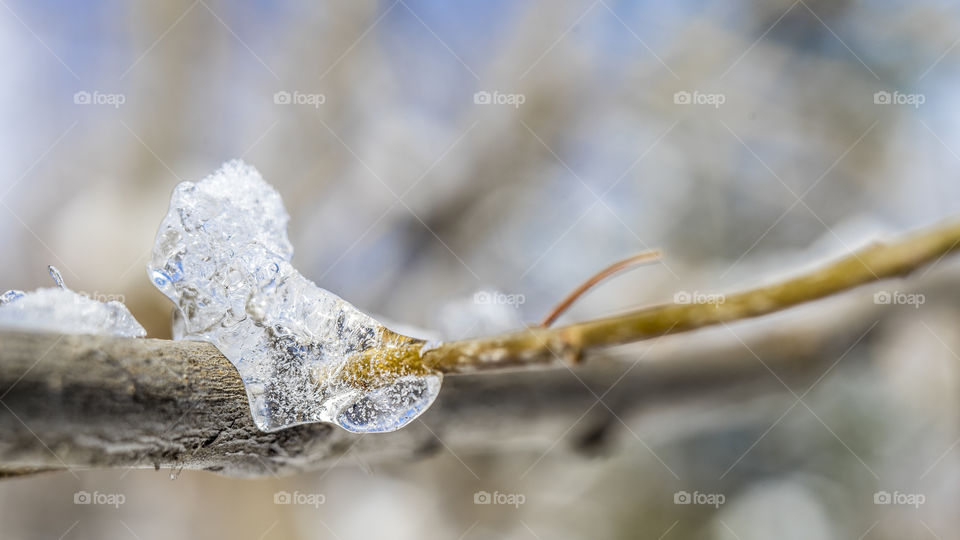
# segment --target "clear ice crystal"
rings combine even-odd
[[[372,385],[347,375],[359,355],[387,353],[415,341],[393,332],[337,296],[315,285],[290,265],[293,249],[286,235],[288,215],[276,190],[262,179],[257,170],[238,160],[225,163],[218,171],[197,183],[184,182],[175,187],[167,216],[162,221],[147,270],[152,283],[175,303],[174,339],[197,339],[211,342],[236,366],[244,383],[256,425],[265,432],[310,422],[332,422],[352,432],[384,432],[399,429],[426,410],[439,392],[441,373],[384,374]]]
[[[102,302],[66,288],[59,272],[55,267],[49,266],[49,273],[58,287],[38,289],[29,293],[16,290],[10,290],[0,296],[0,327],[33,331],[46,331],[70,334],[87,334],[112,335],[126,337],[145,337],[146,331],[136,320],[123,303],[115,300]]]

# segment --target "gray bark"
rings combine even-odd
[[[326,424],[304,425],[272,433],[259,432],[252,422],[244,389],[236,370],[214,347],[206,343],[105,337],[0,332],[0,473],[8,475],[42,470],[124,467],[162,467],[198,469],[245,477],[287,474],[333,466],[350,453],[369,463],[412,460],[442,451],[466,454],[493,452],[596,451],[616,441],[627,425],[686,403],[734,402],[785,390],[780,380],[792,385],[818,377],[875,319],[846,314],[842,325],[834,318],[785,334],[769,329],[754,339],[740,326],[746,344],[724,330],[667,337],[655,345],[636,344],[592,359],[580,366],[446,377],[438,401],[417,421],[395,433],[356,435]],[[697,423],[687,416],[677,426]]]

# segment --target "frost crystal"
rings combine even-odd
[[[412,339],[395,333],[335,295],[315,285],[290,265],[293,250],[285,232],[289,217],[277,192],[250,166],[234,160],[198,183],[184,182],[175,187],[168,213],[160,225],[148,271],[152,283],[176,304],[174,335],[175,339],[200,339],[214,344],[237,368],[246,388],[254,420],[261,430],[270,431],[308,422],[331,422],[353,432],[384,432],[399,429],[425,411],[439,393],[441,373],[410,374],[382,373],[376,385],[350,378],[350,368],[361,355],[389,354]]]
[[[115,300],[102,302],[71,290],[64,286],[62,278],[58,270],[50,265],[49,271],[57,286],[53,288],[42,288],[30,293],[14,290],[8,291],[0,296],[0,326],[8,328],[36,331],[46,331],[70,334],[89,334],[112,335],[127,337],[143,337],[147,334],[144,329],[135,319],[123,303]]]

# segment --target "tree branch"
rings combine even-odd
[[[577,363],[587,351],[764,315],[816,300],[875,281],[905,275],[960,248],[960,222],[939,225],[887,243],[876,243],[820,268],[780,282],[725,296],[723,303],[664,304],[610,317],[554,328],[533,327],[510,334],[445,343],[432,347],[419,340],[398,338],[395,349],[386,354],[382,351],[372,351],[359,355],[348,375],[352,380],[377,382],[385,373],[398,374],[422,373],[434,369],[447,373],[470,373],[494,369],[552,363],[561,360]]]
[[[286,474],[335,465],[349,455],[368,462],[410,460],[439,451],[464,452],[546,450],[562,437],[572,438],[575,448],[587,449],[608,438],[609,426],[654,415],[658,407],[693,400],[735,400],[783,390],[780,381],[814,378],[870,326],[863,310],[857,314],[830,312],[818,317],[817,328],[745,340],[730,340],[704,348],[700,340],[672,341],[665,354],[654,346],[642,363],[635,353],[628,357],[633,363],[598,361],[577,369],[575,378],[555,358],[575,359],[604,347],[761,315],[830,295],[878,279],[905,274],[950,252],[960,244],[960,225],[945,225],[884,245],[874,245],[825,267],[786,281],[728,296],[722,305],[665,305],[554,329],[531,329],[501,336],[441,344],[422,353],[423,341],[399,339],[393,353],[358,359],[353,368],[363,376],[372,368],[437,369],[453,374],[553,362],[555,368],[448,377],[436,403],[420,420],[395,433],[359,436],[325,424],[304,425],[271,433],[259,432],[252,422],[243,385],[234,367],[210,344],[195,342],[0,332],[0,477],[45,469],[124,467],[179,467],[208,470],[238,476]],[[691,417],[669,425],[690,426]],[[890,310],[868,304],[882,316]]]
[[[867,328],[863,318],[852,318],[828,334],[815,330],[745,339],[747,346],[732,337],[704,351],[703,347],[653,347],[642,355],[600,358],[576,369],[574,377],[565,367],[447,377],[436,403],[418,420],[396,432],[372,435],[354,434],[328,424],[309,424],[269,433],[260,432],[253,423],[243,385],[234,367],[209,343],[158,340],[0,332],[0,477],[42,470],[79,470],[91,468],[188,468],[241,477],[291,474],[346,464],[399,463],[450,451],[463,456],[480,453],[529,452],[533,461],[544,452],[599,452],[617,441],[620,421],[630,422],[638,432],[637,422],[685,403],[706,403],[708,413],[717,409],[714,404],[783,393],[782,380],[792,384],[813,380]],[[684,410],[684,420],[667,423],[678,426],[717,425],[730,420],[712,417],[697,422],[694,414]],[[771,376],[767,368],[776,369],[779,379]],[[670,436],[658,431],[657,440]],[[765,358],[758,363],[753,352]]]

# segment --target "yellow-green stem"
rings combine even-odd
[[[392,346],[368,351],[360,355],[348,370],[352,380],[373,384],[398,376],[431,372],[462,373],[554,362],[558,359],[575,362],[588,350],[642,340],[650,338],[763,315],[829,296],[874,281],[904,275],[960,248],[960,222],[939,225],[890,242],[873,244],[815,270],[772,284],[725,296],[722,303],[666,304],[645,308],[619,315],[552,328],[530,328],[507,334],[445,343],[424,349],[424,342],[392,333]]]

